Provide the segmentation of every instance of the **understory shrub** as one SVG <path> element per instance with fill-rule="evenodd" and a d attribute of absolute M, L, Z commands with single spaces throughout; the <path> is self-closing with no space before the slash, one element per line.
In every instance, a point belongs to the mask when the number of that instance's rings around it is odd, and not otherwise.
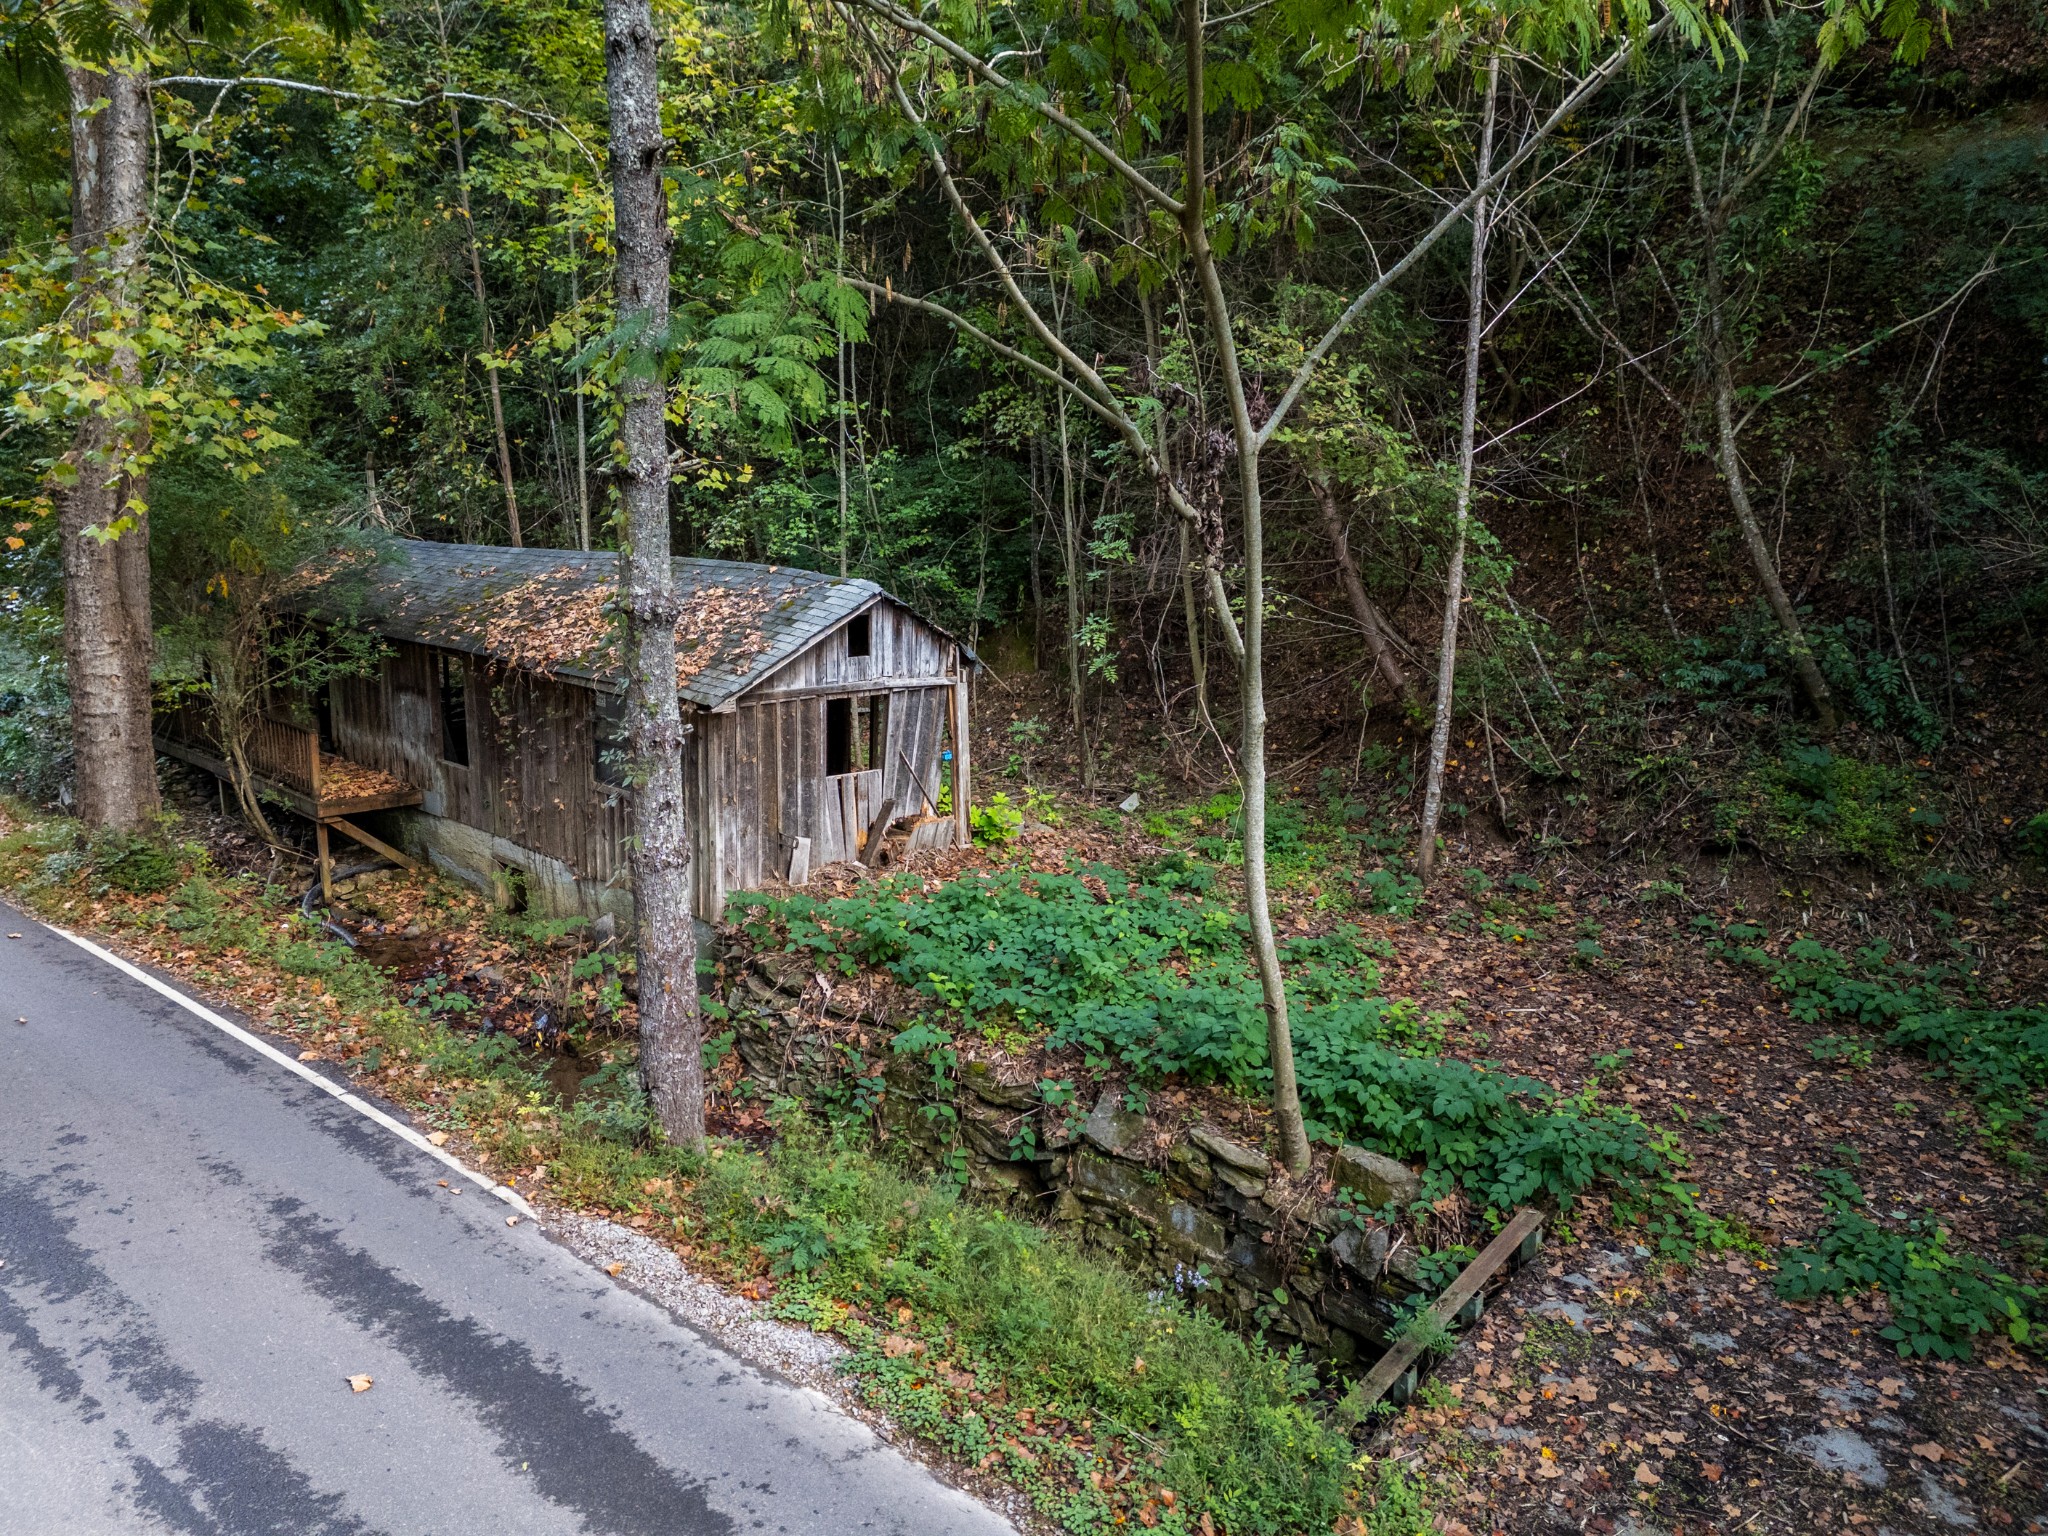
<path fill-rule="evenodd" d="M 32 609 L 26 612 L 0 613 L 0 789 L 41 806 L 57 801 L 71 772 L 71 725 L 58 617 Z"/>
<path fill-rule="evenodd" d="M 1786 996 L 1792 1016 L 1808 1023 L 1837 1018 L 1882 1031 L 1884 1042 L 1919 1052 L 1943 1075 L 1951 1077 L 1975 1100 L 1987 1135 L 2003 1140 L 2026 1133 L 2030 1124 L 2033 1140 L 2048 1141 L 2048 1006 L 1990 1007 L 1976 997 L 1968 966 L 1906 963 L 1881 942 L 1859 949 L 1852 958 L 1811 938 L 1796 938 L 1776 954 L 1761 946 L 1764 930 L 1744 923 L 1721 924 L 1703 915 L 1693 923 L 1708 934 L 1707 949 L 1727 961 L 1763 970 L 1773 988 Z"/>
<path fill-rule="evenodd" d="M 1722 832 L 1744 831 L 1761 842 L 1818 856 L 1859 858 L 1888 869 L 1899 865 L 1931 843 L 1944 818 L 1927 800 L 1921 777 L 1909 771 L 1840 754 L 1818 745 L 1795 745 L 1752 766 L 1715 811 Z"/>
<path fill-rule="evenodd" d="M 1179 860 L 1137 876 L 1095 864 L 1066 875 L 1007 871 L 966 875 L 928 894 L 914 877 L 883 881 L 847 898 L 741 895 L 732 906 L 755 941 L 807 952 L 848 973 L 874 965 L 930 996 L 969 1029 L 1022 1031 L 1054 1048 L 1077 1047 L 1100 1066 L 1119 1064 L 1144 1083 L 1175 1074 L 1261 1097 L 1271 1089 L 1266 1024 L 1258 985 L 1249 965 L 1244 919 L 1208 897 L 1213 874 Z M 1543 1195 L 1564 1203 L 1599 1178 L 1634 1184 L 1659 1172 L 1660 1161 L 1640 1120 L 1583 1096 L 1566 1099 L 1539 1081 L 1441 1055 L 1441 1027 L 1411 1002 L 1378 994 L 1377 941 L 1346 924 L 1330 934 L 1283 943 L 1302 1102 L 1313 1135 L 1369 1144 L 1440 1169 L 1488 1206 L 1506 1208 Z"/>
<path fill-rule="evenodd" d="M 135 834 L 103 833 L 92 843 L 90 858 L 92 869 L 108 886 L 132 895 L 153 895 L 167 890 L 179 883 L 182 873 L 178 860 L 161 841 Z"/>
<path fill-rule="evenodd" d="M 2022 1347 L 2038 1342 L 2041 1291 L 1997 1270 L 1976 1255 L 1951 1248 L 1949 1230 L 1929 1211 L 1886 1223 L 1866 1213 L 1864 1193 L 1846 1172 L 1829 1169 L 1821 1173 L 1829 1219 L 1813 1248 L 1786 1249 L 1775 1284 L 1780 1295 L 1792 1299 L 1883 1290 L 1892 1320 L 1880 1333 L 1904 1356 L 1969 1357 L 1977 1339 L 2003 1334 Z"/>

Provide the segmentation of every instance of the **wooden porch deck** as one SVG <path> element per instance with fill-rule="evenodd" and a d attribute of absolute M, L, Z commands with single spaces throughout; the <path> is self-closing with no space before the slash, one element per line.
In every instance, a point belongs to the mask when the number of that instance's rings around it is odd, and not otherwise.
<path fill-rule="evenodd" d="M 350 818 L 378 810 L 420 805 L 422 791 L 381 770 L 320 750 L 317 731 L 264 716 L 257 722 L 242 750 L 258 792 L 283 804 L 314 823 L 323 894 L 331 898 L 330 829 L 338 832 L 409 869 L 419 868 L 415 860 L 356 825 Z M 153 740 L 158 751 L 231 781 L 232 770 L 204 715 L 188 706 L 158 718 Z"/>

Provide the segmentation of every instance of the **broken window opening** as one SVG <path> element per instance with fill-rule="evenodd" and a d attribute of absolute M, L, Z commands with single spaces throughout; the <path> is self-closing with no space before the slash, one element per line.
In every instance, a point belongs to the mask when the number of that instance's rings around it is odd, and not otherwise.
<path fill-rule="evenodd" d="M 594 697 L 595 719 L 593 777 L 598 784 L 611 787 L 629 787 L 631 758 L 627 701 L 624 695 L 600 694 Z"/>
<path fill-rule="evenodd" d="M 439 702 L 441 726 L 441 756 L 444 761 L 459 766 L 469 766 L 471 760 L 469 741 L 467 697 L 467 669 L 465 657 L 441 651 L 437 656 Z"/>

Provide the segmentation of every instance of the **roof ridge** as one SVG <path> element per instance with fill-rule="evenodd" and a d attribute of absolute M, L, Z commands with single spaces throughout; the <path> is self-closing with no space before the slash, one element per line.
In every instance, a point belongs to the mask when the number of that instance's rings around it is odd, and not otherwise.
<path fill-rule="evenodd" d="M 620 552 L 611 550 L 572 550 L 543 546 L 496 546 L 402 537 L 390 541 L 397 547 L 407 550 L 459 551 L 489 557 L 511 557 L 514 561 L 529 562 L 554 557 L 566 563 L 614 559 Z M 808 567 L 778 563 L 738 561 L 703 555 L 671 555 L 671 564 L 719 568 L 768 574 L 813 577 L 825 583 L 842 584 L 890 596 L 885 588 L 868 578 L 817 571 Z"/>

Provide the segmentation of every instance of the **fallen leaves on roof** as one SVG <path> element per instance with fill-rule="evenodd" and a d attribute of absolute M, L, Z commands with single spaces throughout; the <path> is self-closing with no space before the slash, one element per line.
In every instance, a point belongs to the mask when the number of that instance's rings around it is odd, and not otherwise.
<path fill-rule="evenodd" d="M 488 655 L 521 670 L 550 674 L 566 671 L 601 676 L 622 671 L 623 614 L 615 576 L 594 577 L 581 563 L 518 578 L 496 562 L 472 561 L 457 565 L 451 574 L 469 594 L 457 600 L 443 587 L 413 587 L 403 574 L 395 575 L 382 594 L 385 617 L 450 645 Z M 762 625 L 771 608 L 791 600 L 786 588 L 757 581 L 746 585 L 705 584 L 682 592 L 678 625 L 677 684 L 682 687 L 716 664 L 741 674 L 772 647 Z"/>
<path fill-rule="evenodd" d="M 616 581 L 592 582 L 578 572 L 538 575 L 449 615 L 448 636 L 523 670 L 550 673 L 569 667 L 600 674 L 618 669 L 622 634 Z M 743 672 L 749 661 L 769 648 L 758 622 L 780 595 L 756 587 L 736 588 L 709 584 L 684 596 L 677 626 L 677 685 L 682 688 L 714 662 L 724 662 Z"/>

